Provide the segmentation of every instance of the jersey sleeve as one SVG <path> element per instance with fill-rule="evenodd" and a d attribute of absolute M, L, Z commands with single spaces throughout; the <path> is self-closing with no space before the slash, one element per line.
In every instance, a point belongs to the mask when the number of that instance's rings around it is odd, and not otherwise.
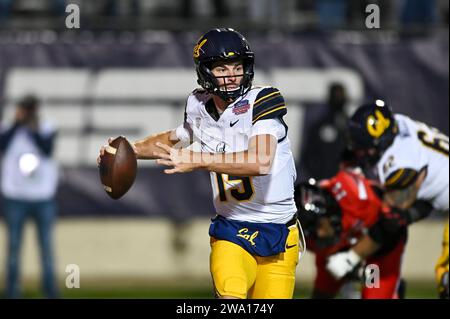
<path fill-rule="evenodd" d="M 378 173 L 380 178 L 380 182 L 388 189 L 392 190 L 397 189 L 402 189 L 406 188 L 414 183 L 422 170 L 426 169 L 426 164 L 421 159 L 420 154 L 413 154 L 414 148 L 409 146 L 409 149 L 400 150 L 394 148 L 384 155 L 378 164 Z"/>
<path fill-rule="evenodd" d="M 281 118 L 287 114 L 287 110 L 284 99 L 279 90 L 270 86 L 269 88 L 265 88 L 260 91 L 257 96 L 254 103 L 253 108 L 252 122 L 254 125 L 257 121 L 268 119 Z"/>
<path fill-rule="evenodd" d="M 273 136 L 278 140 L 279 140 L 283 139 L 286 134 L 286 129 L 285 127 L 279 119 L 269 119 L 265 120 L 259 121 L 253 125 L 249 138 L 253 137 L 257 135 L 263 135 L 268 134 Z"/>
<path fill-rule="evenodd" d="M 389 175 L 386 179 L 384 183 L 385 188 L 389 190 L 398 190 L 406 188 L 412 185 L 416 180 L 419 175 L 420 171 L 414 169 L 408 168 L 402 168 L 397 170 L 396 170 Z"/>
<path fill-rule="evenodd" d="M 185 126 L 183 122 L 183 124 L 177 127 L 175 131 L 177 139 L 182 143 L 189 143 L 191 140 L 191 136 L 188 129 L 187 130 Z"/>
<path fill-rule="evenodd" d="M 193 130 L 192 128 L 193 122 L 191 118 L 188 113 L 189 113 L 189 101 L 191 97 L 190 95 L 187 100 L 185 105 L 184 118 L 183 123 L 176 128 L 175 132 L 177 137 L 183 144 L 186 143 L 191 143 L 193 139 Z"/>

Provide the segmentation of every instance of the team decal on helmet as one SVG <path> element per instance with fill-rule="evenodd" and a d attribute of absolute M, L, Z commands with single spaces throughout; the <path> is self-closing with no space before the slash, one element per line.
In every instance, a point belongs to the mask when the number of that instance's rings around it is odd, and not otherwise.
<path fill-rule="evenodd" d="M 202 47 L 208 40 L 209 39 L 204 39 L 194 47 L 193 57 L 196 58 L 198 58 L 200 55 L 200 51 Z"/>
<path fill-rule="evenodd" d="M 367 104 L 361 105 L 351 117 L 348 122 L 349 145 L 352 150 L 359 153 L 357 160 L 363 168 L 367 165 L 372 166 L 376 163 L 387 148 L 393 143 L 395 138 L 398 133 L 398 126 L 393 114 L 389 107 L 382 100 L 377 100 Z"/>
<path fill-rule="evenodd" d="M 367 121 L 367 129 L 370 135 L 376 138 L 380 137 L 386 130 L 390 125 L 390 120 L 384 117 L 382 113 L 378 110 L 376 110 L 374 115 L 372 115 L 368 116 Z"/>

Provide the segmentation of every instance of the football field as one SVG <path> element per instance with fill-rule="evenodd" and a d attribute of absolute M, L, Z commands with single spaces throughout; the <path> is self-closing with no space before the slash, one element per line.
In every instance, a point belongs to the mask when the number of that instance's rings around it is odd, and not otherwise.
<path fill-rule="evenodd" d="M 105 286 L 99 285 L 87 285 L 78 289 L 66 289 L 62 291 L 62 298 L 73 299 L 208 299 L 213 298 L 213 292 L 211 288 L 203 286 L 193 285 L 190 287 L 183 285 L 183 287 L 176 287 L 172 284 L 165 287 L 162 285 L 154 285 L 133 287 L 121 285 L 115 287 L 112 285 Z M 406 299 L 433 299 L 437 298 L 435 287 L 432 283 L 426 282 L 416 281 L 407 283 Z M 309 298 L 311 287 L 304 287 L 297 286 L 294 295 L 294 299 L 305 299 Z M 24 298 L 41 298 L 40 293 L 32 287 L 30 287 L 24 291 Z"/>
<path fill-rule="evenodd" d="M 198 315 L 208 310 L 187 304 L 226 304 L 215 295 L 233 297 L 294 298 L 279 302 L 285 318 L 309 313 L 299 303 L 339 315 L 389 313 L 385 307 L 365 306 L 365 300 L 354 302 L 364 310 L 356 311 L 344 301 L 324 301 L 347 308 L 316 306 L 311 296 L 331 296 L 340 289 L 335 299 L 390 298 L 412 299 L 425 312 L 437 313 L 435 306 L 421 307 L 420 302 L 438 304 L 448 299 L 449 281 L 449 25 L 450 1 L 250 0 L 124 0 L 26 1 L 0 0 L 0 302 L 16 299 L 46 307 L 49 296 L 63 305 L 62 318 L 81 304 L 104 304 L 100 309 L 116 312 L 114 305 L 144 305 L 147 316 L 166 319 L 152 305 L 176 305 L 176 314 Z M 238 300 L 239 307 L 248 304 L 247 315 L 257 300 Z M 402 305 L 402 301 L 380 301 L 384 304 Z M 124 308 L 128 319 L 134 306 Z M 230 306 L 224 317 L 232 319 Z"/>

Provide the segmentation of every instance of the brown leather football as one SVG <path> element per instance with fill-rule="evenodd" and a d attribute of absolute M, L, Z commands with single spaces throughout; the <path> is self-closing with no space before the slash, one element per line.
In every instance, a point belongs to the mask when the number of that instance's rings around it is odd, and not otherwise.
<path fill-rule="evenodd" d="M 111 198 L 116 199 L 120 198 L 130 189 L 135 180 L 137 169 L 137 161 L 136 156 L 132 147 L 125 137 L 119 136 L 112 141 L 106 148 L 104 154 L 101 158 L 99 168 L 100 178 L 106 192 Z"/>

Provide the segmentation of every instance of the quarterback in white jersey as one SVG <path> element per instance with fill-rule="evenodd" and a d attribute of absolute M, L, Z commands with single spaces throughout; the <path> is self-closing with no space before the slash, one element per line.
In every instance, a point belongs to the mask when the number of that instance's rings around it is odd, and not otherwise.
<path fill-rule="evenodd" d="M 194 49 L 193 54 L 200 88 L 190 94 L 186 103 L 184 123 L 176 129 L 151 136 L 133 144 L 138 159 L 157 159 L 157 163 L 168 166 L 167 174 L 184 173 L 199 169 L 210 171 L 216 215 L 212 220 L 209 231 L 211 247 L 210 269 L 216 294 L 218 298 L 292 298 L 295 284 L 295 270 L 299 259 L 300 249 L 305 247 L 298 241 L 301 237 L 301 229 L 297 219 L 294 197 L 295 167 L 287 132 L 288 128 L 283 119 L 287 112 L 285 102 L 279 90 L 272 87 L 252 87 L 254 56 L 246 39 L 233 29 L 213 29 L 201 37 Z"/>
<path fill-rule="evenodd" d="M 295 166 L 287 133 L 287 127 L 282 118 L 286 111 L 284 101 L 279 91 L 271 87 L 265 88 L 253 88 L 228 106 L 219 118 L 214 113 L 215 108 L 211 94 L 203 90 L 196 90 L 189 96 L 186 107 L 185 124 L 177 129 L 177 134 L 183 142 L 191 139 L 200 146 L 201 152 L 224 153 L 233 153 L 246 151 L 248 147 L 248 140 L 255 136 L 267 134 L 272 135 L 278 140 L 275 155 L 270 170 L 267 174 L 256 176 L 235 176 L 211 171 L 211 181 L 216 212 L 223 217 L 241 221 L 285 224 L 296 214 L 296 208 L 293 196 L 293 187 L 296 177 Z"/>

